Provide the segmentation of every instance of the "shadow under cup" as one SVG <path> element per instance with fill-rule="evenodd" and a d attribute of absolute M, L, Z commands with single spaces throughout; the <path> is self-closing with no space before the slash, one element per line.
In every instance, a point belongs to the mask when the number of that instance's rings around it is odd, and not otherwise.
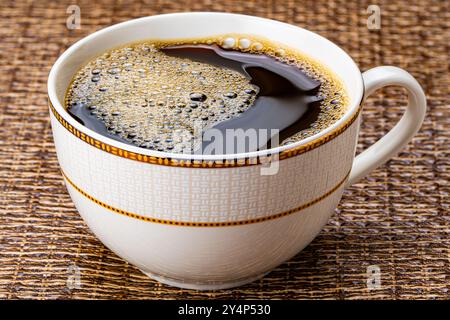
<path fill-rule="evenodd" d="M 180 13 L 137 19 L 106 28 L 81 40 L 68 49 L 57 61 L 51 71 L 48 83 L 51 123 L 59 162 L 69 192 L 79 212 L 91 230 L 108 248 L 152 277 L 162 282 L 180 287 L 198 289 L 219 289 L 237 286 L 259 278 L 300 251 L 316 236 L 327 221 L 339 202 L 353 162 L 358 129 L 360 104 L 363 92 L 361 73 L 348 55 L 328 40 L 301 28 L 267 19 L 241 15 L 218 13 Z M 172 154 L 139 148 L 110 139 L 88 129 L 71 117 L 63 107 L 65 93 L 75 72 L 89 60 L 109 49 L 132 42 L 149 39 L 199 38 L 231 33 L 255 35 L 279 42 L 296 49 L 317 60 L 335 73 L 343 83 L 350 101 L 347 113 L 337 122 L 320 133 L 290 145 L 251 153 L 220 155 Z M 267 155 L 272 155 L 272 163 L 266 164 Z M 270 173 L 269 167 L 277 169 Z"/>

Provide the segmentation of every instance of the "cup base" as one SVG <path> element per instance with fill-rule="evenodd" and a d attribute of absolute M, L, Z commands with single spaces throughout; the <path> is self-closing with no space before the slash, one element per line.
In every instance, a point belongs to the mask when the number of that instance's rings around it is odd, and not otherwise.
<path fill-rule="evenodd" d="M 234 281 L 226 282 L 215 282 L 211 281 L 202 283 L 203 282 L 188 282 L 178 279 L 169 278 L 164 276 L 159 275 L 149 272 L 141 270 L 144 274 L 153 279 L 159 282 L 167 285 L 184 289 L 198 290 L 202 291 L 227 289 L 244 285 L 255 281 L 262 278 L 270 272 L 266 272 L 258 275 Z"/>

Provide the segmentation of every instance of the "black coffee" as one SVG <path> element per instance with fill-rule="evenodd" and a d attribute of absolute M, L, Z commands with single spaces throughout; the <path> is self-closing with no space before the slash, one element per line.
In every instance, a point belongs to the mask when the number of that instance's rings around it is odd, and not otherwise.
<path fill-rule="evenodd" d="M 83 125 L 101 134 L 126 143 L 149 149 L 174 152 L 217 154 L 253 151 L 297 141 L 314 134 L 334 123 L 345 112 L 346 96 L 341 84 L 328 72 L 318 65 L 299 55 L 267 42 L 228 37 L 224 38 L 179 42 L 144 42 L 112 50 L 91 61 L 76 74 L 66 96 L 67 110 Z"/>

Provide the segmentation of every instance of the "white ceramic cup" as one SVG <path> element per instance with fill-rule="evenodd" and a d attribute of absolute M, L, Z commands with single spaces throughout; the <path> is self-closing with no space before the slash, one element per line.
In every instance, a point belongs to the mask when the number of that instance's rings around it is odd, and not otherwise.
<path fill-rule="evenodd" d="M 209 290 L 233 287 L 256 280 L 296 254 L 312 241 L 327 221 L 340 201 L 344 189 L 393 156 L 417 132 L 424 118 L 426 106 L 425 95 L 416 80 L 407 72 L 395 67 L 383 66 L 361 73 L 355 63 L 343 50 L 323 37 L 301 28 L 276 21 L 244 15 L 202 12 L 160 15 L 128 21 L 99 31 L 79 41 L 62 54 L 51 70 L 48 82 L 51 121 L 58 159 L 70 194 L 79 212 L 91 230 L 107 247 L 154 279 L 178 287 Z M 299 50 L 329 68 L 341 79 L 350 98 L 349 110 L 338 122 L 313 136 L 293 144 L 264 151 L 231 155 L 179 155 L 137 148 L 102 136 L 83 126 L 68 114 L 63 105 L 65 92 L 75 72 L 90 59 L 108 49 L 138 40 L 207 37 L 231 33 L 262 36 Z M 355 158 L 362 101 L 372 92 L 387 85 L 400 85 L 408 90 L 409 103 L 403 118 L 386 136 Z M 278 174 L 261 175 L 261 156 L 279 154 Z"/>

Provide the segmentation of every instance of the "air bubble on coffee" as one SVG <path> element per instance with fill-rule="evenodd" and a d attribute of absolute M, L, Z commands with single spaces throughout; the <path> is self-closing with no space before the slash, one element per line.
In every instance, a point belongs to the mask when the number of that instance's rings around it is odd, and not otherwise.
<path fill-rule="evenodd" d="M 107 137 L 143 148 L 174 153 L 191 153 L 205 151 L 207 143 L 201 138 L 210 130 L 214 129 L 224 133 L 228 129 L 277 129 L 280 133 L 279 138 L 282 145 L 299 141 L 321 131 L 335 122 L 344 114 L 347 103 L 347 97 L 342 85 L 328 70 L 298 53 L 264 39 L 248 36 L 230 35 L 214 38 L 189 40 L 149 41 L 129 45 L 111 50 L 90 61 L 76 73 L 66 95 L 66 107 L 73 117 L 89 128 Z M 226 149 L 218 153 L 226 153 L 273 147 L 268 136 L 267 141 L 258 141 L 257 145 Z"/>

